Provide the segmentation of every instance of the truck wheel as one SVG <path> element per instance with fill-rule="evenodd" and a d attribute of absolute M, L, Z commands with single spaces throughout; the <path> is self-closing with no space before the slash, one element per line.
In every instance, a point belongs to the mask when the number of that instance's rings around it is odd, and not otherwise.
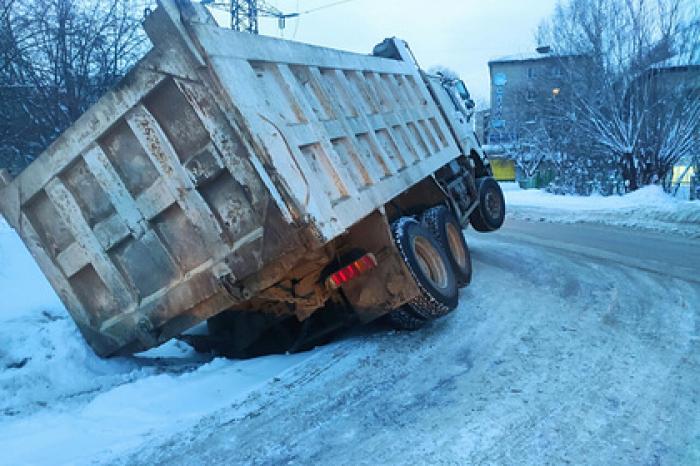
<path fill-rule="evenodd" d="M 466 287 L 471 282 L 472 274 L 472 267 L 470 254 L 460 225 L 452 212 L 446 206 L 436 206 L 425 211 L 421 217 L 421 222 L 427 229 L 431 231 L 448 254 L 449 260 L 456 277 L 458 288 Z"/>
<path fill-rule="evenodd" d="M 458 290 L 455 275 L 450 264 L 448 255 L 434 236 L 414 218 L 408 217 L 402 217 L 391 226 L 395 242 L 399 251 L 421 292 L 420 296 L 407 304 L 420 316 L 427 319 L 432 319 L 446 315 L 457 306 L 458 298 Z"/>
<path fill-rule="evenodd" d="M 477 185 L 480 203 L 470 216 L 470 222 L 476 231 L 483 232 L 490 232 L 499 229 L 503 224 L 505 217 L 505 202 L 503 193 L 500 187 L 494 178 L 490 177 L 484 177 L 477 180 Z"/>
<path fill-rule="evenodd" d="M 398 309 L 391 311 L 386 317 L 387 322 L 394 328 L 397 330 L 402 330 L 411 331 L 420 329 L 427 323 L 428 319 L 423 317 L 414 311 L 410 306 L 406 305 Z"/>

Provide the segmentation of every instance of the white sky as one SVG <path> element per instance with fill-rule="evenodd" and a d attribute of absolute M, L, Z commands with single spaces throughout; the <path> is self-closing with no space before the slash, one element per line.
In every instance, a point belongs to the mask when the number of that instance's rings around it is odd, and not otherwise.
<path fill-rule="evenodd" d="M 532 51 L 535 47 L 533 35 L 541 19 L 552 13 L 556 0 L 353 0 L 347 3 L 304 15 L 298 19 L 288 20 L 284 38 L 362 53 L 370 53 L 374 45 L 387 37 L 396 36 L 408 41 L 422 68 L 427 69 L 434 65 L 441 64 L 457 71 L 463 79 L 476 99 L 488 99 L 489 91 L 488 60 L 499 56 Z M 285 13 L 309 10 L 338 0 L 268 0 L 269 3 Z M 280 37 L 276 19 L 260 18 L 261 33 Z"/>

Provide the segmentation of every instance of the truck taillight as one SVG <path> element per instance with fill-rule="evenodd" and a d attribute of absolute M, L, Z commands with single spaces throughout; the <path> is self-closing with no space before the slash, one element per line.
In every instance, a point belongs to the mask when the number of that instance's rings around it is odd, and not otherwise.
<path fill-rule="evenodd" d="M 378 263 L 376 258 L 373 253 L 369 253 L 345 267 L 332 274 L 328 279 L 327 283 L 331 288 L 335 289 L 368 271 L 377 267 Z"/>

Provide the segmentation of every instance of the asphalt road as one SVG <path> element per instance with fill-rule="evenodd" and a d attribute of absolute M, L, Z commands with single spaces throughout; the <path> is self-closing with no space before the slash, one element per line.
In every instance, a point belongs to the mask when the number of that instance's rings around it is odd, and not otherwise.
<path fill-rule="evenodd" d="M 496 238 L 511 242 L 520 242 L 544 247 L 555 250 L 576 253 L 587 257 L 595 261 L 621 264 L 662 275 L 700 283 L 700 240 L 659 233 L 636 231 L 625 228 L 582 223 L 569 224 L 548 223 L 509 219 L 504 228 L 492 235 Z"/>
<path fill-rule="evenodd" d="M 148 438 L 137 453 L 120 461 L 125 464 L 507 464 L 519 465 L 572 464 L 626 465 L 700 464 L 700 298 L 698 241 L 596 226 L 511 222 L 499 233 L 484 235 L 468 232 L 475 272 L 473 284 L 461 293 L 460 307 L 452 314 L 415 333 L 391 332 L 373 325 L 319 350 L 310 359 L 259 388 L 244 401 L 215 413 L 177 436 Z"/>

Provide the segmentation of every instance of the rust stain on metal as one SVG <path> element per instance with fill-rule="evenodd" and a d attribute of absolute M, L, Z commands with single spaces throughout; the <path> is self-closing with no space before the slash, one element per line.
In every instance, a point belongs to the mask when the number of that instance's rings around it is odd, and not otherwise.
<path fill-rule="evenodd" d="M 138 123 L 143 132 L 148 142 L 148 150 L 160 163 L 160 165 L 166 175 L 171 176 L 173 175 L 173 169 L 169 161 L 169 157 L 165 153 L 161 146 L 156 130 L 153 128 L 148 120 L 144 118 L 139 118 Z"/>

